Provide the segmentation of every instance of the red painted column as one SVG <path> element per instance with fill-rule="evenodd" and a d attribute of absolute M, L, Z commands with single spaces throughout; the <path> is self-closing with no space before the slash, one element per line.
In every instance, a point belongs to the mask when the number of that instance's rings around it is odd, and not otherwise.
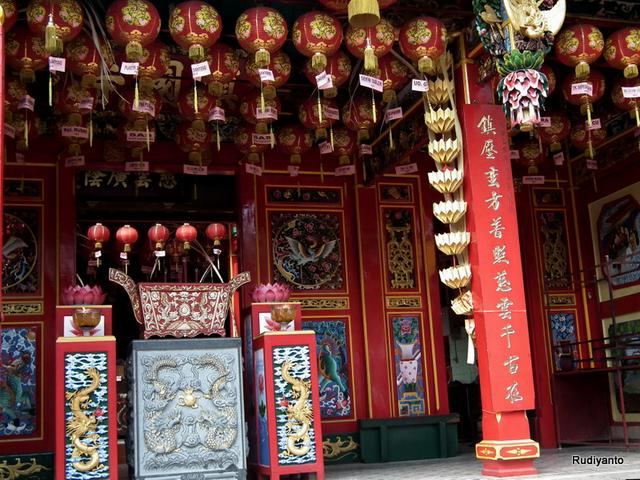
<path fill-rule="evenodd" d="M 467 226 L 472 235 L 469 253 L 472 272 L 472 289 L 477 340 L 477 350 L 483 417 L 483 439 L 476 447 L 476 457 L 484 461 L 483 474 L 497 476 L 529 475 L 536 472 L 532 460 L 539 456 L 539 445 L 531 439 L 525 410 L 535 408 L 533 379 L 517 221 L 505 117 L 499 105 L 476 105 L 462 106 L 464 130 L 465 158 L 465 199 L 468 203 Z"/>
<path fill-rule="evenodd" d="M 4 175 L 5 153 L 4 137 L 5 133 L 5 127 L 4 108 L 0 108 L 0 218 L 4 217 Z M 0 105 L 4 106 L 5 78 L 5 47 L 4 22 L 5 16 L 2 8 L 0 5 Z M 3 228 L 0 228 L 0 250 L 3 245 Z M 2 287 L 0 278 L 0 306 L 2 301 Z M 0 311 L 0 320 L 2 320 L 2 315 Z"/>

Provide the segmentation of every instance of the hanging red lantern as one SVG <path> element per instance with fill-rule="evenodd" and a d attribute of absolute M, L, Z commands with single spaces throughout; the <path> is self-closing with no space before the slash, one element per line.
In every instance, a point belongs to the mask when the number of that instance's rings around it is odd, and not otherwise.
<path fill-rule="evenodd" d="M 116 238 L 123 246 L 123 252 L 131 252 L 131 246 L 137 242 L 138 238 L 138 233 L 136 229 L 127 224 L 118 229 L 116 233 Z"/>
<path fill-rule="evenodd" d="M 151 142 L 155 141 L 156 132 L 155 125 L 151 122 L 144 124 L 140 119 L 136 121 L 128 121 L 119 127 L 117 133 L 120 144 L 130 151 L 131 158 L 136 161 L 143 161 L 145 147 L 149 151 Z"/>
<path fill-rule="evenodd" d="M 557 78 L 554 71 L 546 64 L 545 64 L 538 70 L 547 77 L 548 82 L 547 97 L 551 95 L 555 91 L 557 82 Z"/>
<path fill-rule="evenodd" d="M 244 65 L 244 70 L 249 82 L 259 88 L 262 88 L 264 98 L 269 99 L 275 98 L 277 92 L 276 89 L 284 85 L 289 79 L 292 70 L 290 58 L 284 51 L 279 51 L 271 56 L 270 63 L 266 68 L 273 72 L 274 81 L 268 80 L 262 82 L 259 72 L 260 67 L 255 62 L 252 58 L 248 58 Z"/>
<path fill-rule="evenodd" d="M 614 104 L 618 108 L 625 111 L 634 112 L 637 127 L 640 127 L 640 98 L 635 97 L 635 91 L 640 88 L 640 80 L 637 78 L 623 78 L 615 81 L 611 90 L 611 96 Z M 626 95 L 624 94 L 629 91 L 634 92 L 634 95 Z"/>
<path fill-rule="evenodd" d="M 347 29 L 345 36 L 345 43 L 348 51 L 356 57 L 364 60 L 364 69 L 369 72 L 375 71 L 378 67 L 378 59 L 387 54 L 391 49 L 395 40 L 394 32 L 394 28 L 386 19 L 382 18 L 378 24 L 374 26 L 366 28 L 357 28 L 350 25 Z"/>
<path fill-rule="evenodd" d="M 42 122 L 38 116 L 32 112 L 24 110 L 13 113 L 11 120 L 7 120 L 7 123 L 13 127 L 13 139 L 15 142 L 16 151 L 21 152 L 25 152 L 29 149 L 29 145 L 37 138 L 44 129 Z M 5 136 L 7 133 L 7 129 L 5 129 Z"/>
<path fill-rule="evenodd" d="M 94 244 L 94 249 L 99 250 L 104 246 L 102 245 L 109 240 L 110 236 L 110 232 L 108 228 L 101 223 L 97 223 L 90 227 L 87 232 L 87 236 Z"/>
<path fill-rule="evenodd" d="M 546 145 L 550 145 L 551 152 L 555 153 L 560 151 L 563 148 L 561 143 L 569 136 L 571 128 L 571 124 L 565 111 L 558 111 L 549 114 L 550 126 L 545 127 L 539 126 L 538 131 L 541 141 Z"/>
<path fill-rule="evenodd" d="M 59 138 L 67 147 L 66 151 L 69 156 L 79 156 L 82 152 L 82 146 L 89 142 L 90 135 L 88 123 L 81 115 L 75 116 L 70 115 L 58 120 L 56 133 Z"/>
<path fill-rule="evenodd" d="M 361 142 L 369 139 L 369 132 L 377 124 L 377 106 L 373 104 L 371 98 L 364 96 L 357 96 L 350 102 L 344 105 L 342 112 L 342 116 L 343 122 L 347 128 L 358 133 L 358 141 Z"/>
<path fill-rule="evenodd" d="M 634 78 L 638 76 L 638 66 L 640 63 L 640 28 L 628 27 L 615 32 L 606 40 L 604 50 L 604 57 L 608 64 L 615 68 L 623 70 L 625 78 Z"/>
<path fill-rule="evenodd" d="M 201 0 L 188 0 L 174 7 L 169 18 L 169 30 L 172 38 L 180 47 L 187 49 L 190 60 L 197 63 L 205 60 L 207 56 L 206 51 L 217 42 L 222 32 L 222 21 L 216 9 Z"/>
<path fill-rule="evenodd" d="M 11 68 L 19 72 L 22 83 L 31 83 L 35 81 L 35 72 L 43 69 L 47 66 L 49 54 L 46 51 L 43 39 L 30 33 L 26 26 L 20 24 L 11 31 L 7 33 L 6 42 L 6 58 L 7 62 Z"/>
<path fill-rule="evenodd" d="M 23 99 L 29 94 L 27 89 L 23 83 L 16 79 L 7 79 L 5 86 L 4 107 L 7 120 L 11 120 L 12 114 L 18 110 L 18 106 Z"/>
<path fill-rule="evenodd" d="M 206 230 L 206 234 L 208 238 L 214 242 L 214 247 L 220 245 L 222 240 L 224 240 L 227 236 L 227 229 L 225 225 L 220 223 L 212 223 L 207 226 Z"/>
<path fill-rule="evenodd" d="M 196 83 L 195 94 L 193 89 L 185 89 L 178 99 L 178 108 L 180 115 L 191 121 L 194 127 L 203 130 L 213 110 L 216 106 L 216 98 L 207 91 L 202 85 Z"/>
<path fill-rule="evenodd" d="M 295 48 L 302 54 L 311 58 L 312 68 L 318 74 L 325 70 L 327 63 L 327 57 L 335 54 L 338 50 L 342 42 L 343 34 L 342 26 L 336 18 L 324 12 L 318 11 L 310 11 L 300 16 L 294 23 L 292 31 L 292 38 Z"/>
<path fill-rule="evenodd" d="M 245 121 L 256 125 L 256 131 L 259 133 L 266 133 L 269 125 L 276 121 L 280 113 L 281 107 L 280 100 L 276 97 L 272 99 L 264 99 L 264 106 L 261 101 L 260 91 L 253 91 L 244 97 L 240 105 L 239 110 Z"/>
<path fill-rule="evenodd" d="M 198 165 L 202 165 L 204 157 L 210 146 L 212 139 L 211 133 L 205 125 L 205 129 L 195 128 L 192 124 L 186 123 L 182 123 L 178 128 L 176 134 L 176 141 L 181 150 L 187 153 L 189 162 Z"/>
<path fill-rule="evenodd" d="M 516 161 L 521 165 L 527 168 L 528 175 L 536 175 L 538 172 L 538 167 L 544 163 L 545 157 L 544 151 L 538 141 L 533 139 L 524 143 L 519 150 L 519 155 Z"/>
<path fill-rule="evenodd" d="M 72 121 L 72 123 L 82 123 L 79 117 L 90 115 L 97 104 L 97 94 L 96 90 L 83 88 L 79 83 L 69 80 L 62 89 L 57 90 L 55 94 L 56 99 L 55 102 L 56 108 L 59 112 L 67 115 Z M 92 145 L 93 139 L 93 120 L 91 116 L 88 123 L 89 144 Z"/>
<path fill-rule="evenodd" d="M 161 24 L 159 13 L 154 5 L 146 0 L 116 0 L 109 7 L 106 13 L 106 27 L 107 31 L 115 43 L 126 48 L 126 59 L 133 62 L 138 61 L 143 54 L 143 47 L 155 41 L 159 33 Z"/>
<path fill-rule="evenodd" d="M 140 84 L 140 89 L 147 91 L 153 89 L 153 82 L 165 76 L 169 72 L 170 64 L 170 59 L 169 48 L 163 43 L 157 40 L 143 47 L 142 52 L 138 60 L 139 65 L 137 78 L 138 77 Z"/>
<path fill-rule="evenodd" d="M 313 138 L 310 132 L 298 123 L 291 123 L 282 127 L 278 134 L 278 146 L 284 153 L 289 155 L 290 164 L 300 164 L 302 159 L 302 155 L 309 151 L 313 144 Z"/>
<path fill-rule="evenodd" d="M 256 133 L 254 126 L 244 125 L 237 128 L 234 138 L 234 142 L 239 151 L 246 156 L 249 162 L 255 164 L 259 162 L 261 153 L 265 151 L 269 145 L 267 144 L 256 143 L 254 134 Z"/>
<path fill-rule="evenodd" d="M 77 0 L 31 0 L 27 7 L 26 13 L 27 23 L 30 30 L 35 34 L 40 35 L 45 34 L 45 48 L 48 53 L 54 55 L 58 55 L 62 53 L 64 44 L 78 36 L 82 30 L 84 19 L 84 12 Z"/>
<path fill-rule="evenodd" d="M 576 24 L 564 28 L 555 38 L 555 50 L 556 56 L 560 62 L 570 67 L 575 67 L 575 77 L 578 79 L 584 79 L 589 75 L 590 69 L 589 65 L 596 61 L 602 53 L 604 48 L 604 39 L 600 30 L 595 26 L 588 24 Z"/>
<path fill-rule="evenodd" d="M 177 240 L 183 243 L 183 248 L 185 251 L 190 249 L 191 243 L 197 239 L 197 232 L 196 228 L 192 226 L 188 223 L 185 223 L 181 226 L 177 228 L 175 236 Z"/>
<path fill-rule="evenodd" d="M 383 82 L 383 103 L 391 103 L 396 97 L 396 91 L 401 90 L 409 81 L 410 72 L 407 66 L 400 60 L 390 53 L 379 59 L 379 77 Z"/>
<path fill-rule="evenodd" d="M 321 101 L 314 98 L 310 98 L 302 103 L 299 108 L 299 120 L 306 128 L 315 130 L 315 139 L 319 140 L 327 138 L 327 130 L 335 120 L 330 118 L 327 114 L 328 110 L 334 111 L 338 111 L 337 104 L 333 99 L 323 98 Z"/>
<path fill-rule="evenodd" d="M 566 77 L 563 83 L 562 89 L 565 100 L 571 104 L 580 106 L 582 115 L 587 115 L 589 124 L 591 122 L 592 104 L 601 99 L 605 91 L 605 80 L 603 74 L 597 70 L 591 70 L 587 78 L 581 79 L 577 79 L 575 73 Z M 574 85 L 584 83 L 590 85 L 591 94 L 587 93 L 573 93 Z"/>
<path fill-rule="evenodd" d="M 240 65 L 239 59 L 236 51 L 227 45 L 222 43 L 217 43 L 210 49 L 207 57 L 211 74 L 202 78 L 203 83 L 207 84 L 209 93 L 218 99 L 223 95 L 225 86 L 236 79 Z"/>
<path fill-rule="evenodd" d="M 154 245 L 154 250 L 163 250 L 165 242 L 169 239 L 170 233 L 167 227 L 166 227 L 158 223 L 148 229 L 147 235 L 149 239 Z"/>
<path fill-rule="evenodd" d="M 356 152 L 357 146 L 357 141 L 356 134 L 343 126 L 337 126 L 334 130 L 333 154 L 338 156 L 340 166 L 341 165 L 346 165 L 350 164 L 352 155 Z"/>
<path fill-rule="evenodd" d="M 337 96 L 337 89 L 345 83 L 350 78 L 352 67 L 350 57 L 345 53 L 339 50 L 336 54 L 327 58 L 327 65 L 325 69 L 326 73 L 331 77 L 332 81 L 333 87 L 323 90 L 323 95 L 328 98 L 333 98 Z M 312 66 L 312 59 L 308 59 L 305 63 L 304 70 L 305 75 L 312 85 L 316 85 L 316 73 Z"/>
<path fill-rule="evenodd" d="M 235 29 L 236 37 L 241 47 L 250 54 L 254 54 L 255 63 L 261 68 L 267 68 L 270 62 L 270 55 L 281 49 L 285 42 L 288 34 L 288 29 L 285 18 L 276 10 L 272 8 L 259 6 L 261 7 L 251 8 L 242 13 L 237 20 Z"/>
<path fill-rule="evenodd" d="M 99 50 L 94 41 L 87 33 L 83 32 L 65 46 L 65 53 L 71 72 L 82 77 L 82 86 L 85 88 L 96 88 L 97 80 L 101 75 L 102 65 L 103 59 L 106 63 L 106 66 L 109 70 L 115 62 L 111 54 L 102 43 Z"/>
<path fill-rule="evenodd" d="M 0 0 L 0 5 L 4 14 L 4 21 L 2 25 L 4 33 L 5 33 L 12 29 L 18 19 L 18 9 L 16 0 Z"/>
<path fill-rule="evenodd" d="M 571 130 L 570 137 L 571 144 L 576 148 L 584 151 L 585 155 L 592 160 L 595 156 L 595 148 L 599 147 L 606 139 L 606 131 L 604 128 L 590 129 L 588 130 L 582 122 L 573 126 Z"/>
<path fill-rule="evenodd" d="M 399 41 L 402 53 L 413 61 L 417 63 L 419 72 L 431 75 L 435 74 L 437 60 L 445 53 L 447 41 L 447 35 L 445 26 L 441 21 L 431 17 L 419 17 L 409 21 L 403 25 L 400 32 Z"/>
<path fill-rule="evenodd" d="M 122 115 L 142 129 L 146 123 L 153 120 L 160 112 L 162 108 L 162 100 L 159 93 L 155 90 L 147 91 L 142 91 L 139 93 L 138 106 L 135 105 L 135 91 L 131 88 L 122 93 L 119 102 L 119 109 Z"/>

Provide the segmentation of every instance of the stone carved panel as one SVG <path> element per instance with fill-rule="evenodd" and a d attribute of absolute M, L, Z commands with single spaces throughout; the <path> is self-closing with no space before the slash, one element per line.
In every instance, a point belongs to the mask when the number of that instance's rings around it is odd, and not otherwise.
<path fill-rule="evenodd" d="M 197 478 L 202 480 L 224 478 L 244 478 L 246 469 L 245 458 L 245 439 L 240 346 L 240 339 L 211 339 L 134 341 L 130 363 L 130 393 L 132 405 L 130 432 L 130 465 L 134 468 L 137 479 L 176 479 Z"/>

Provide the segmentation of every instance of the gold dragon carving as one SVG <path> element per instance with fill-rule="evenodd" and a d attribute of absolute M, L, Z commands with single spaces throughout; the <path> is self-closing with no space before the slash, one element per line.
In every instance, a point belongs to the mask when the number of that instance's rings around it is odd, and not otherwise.
<path fill-rule="evenodd" d="M 74 448 L 71 455 L 73 461 L 72 465 L 78 472 L 88 472 L 104 467 L 101 463 L 98 449 L 101 436 L 96 432 L 97 426 L 97 420 L 95 415 L 87 415 L 92 393 L 100 386 L 101 380 L 100 373 L 94 368 L 90 368 L 85 371 L 85 375 L 91 379 L 91 383 L 87 387 L 71 392 L 66 392 L 65 396 L 69 404 L 73 417 L 67 421 L 66 432 Z"/>
<path fill-rule="evenodd" d="M 330 438 L 323 441 L 323 455 L 325 459 L 334 459 L 344 454 L 357 450 L 358 446 L 358 443 L 354 441 L 352 436 L 348 436 L 343 440 L 341 436 L 337 436 L 333 442 Z"/>
<path fill-rule="evenodd" d="M 288 434 L 286 445 L 286 454 L 296 456 L 303 456 L 309 452 L 310 446 L 309 430 L 313 419 L 313 410 L 306 404 L 311 394 L 311 387 L 310 382 L 295 378 L 290 374 L 290 370 L 295 366 L 293 362 L 285 361 L 281 367 L 281 375 L 284 380 L 291 385 L 293 395 L 295 402 L 287 407 L 288 422 L 286 423 L 286 427 Z"/>
<path fill-rule="evenodd" d="M 21 477 L 31 477 L 31 475 L 44 471 L 51 470 L 43 465 L 38 464 L 35 458 L 31 458 L 30 462 L 22 462 L 20 458 L 17 458 L 15 464 L 11 465 L 5 460 L 0 463 L 0 480 L 15 480 Z"/>

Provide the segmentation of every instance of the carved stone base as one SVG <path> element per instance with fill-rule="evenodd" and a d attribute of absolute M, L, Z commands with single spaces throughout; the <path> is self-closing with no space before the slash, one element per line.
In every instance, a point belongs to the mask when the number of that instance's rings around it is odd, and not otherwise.
<path fill-rule="evenodd" d="M 131 408 L 128 447 L 129 455 L 128 462 L 136 480 L 181 480 L 244 479 L 246 475 L 245 431 L 241 368 L 240 339 L 207 338 L 203 339 L 159 340 L 133 341 L 129 364 L 130 404 Z"/>

